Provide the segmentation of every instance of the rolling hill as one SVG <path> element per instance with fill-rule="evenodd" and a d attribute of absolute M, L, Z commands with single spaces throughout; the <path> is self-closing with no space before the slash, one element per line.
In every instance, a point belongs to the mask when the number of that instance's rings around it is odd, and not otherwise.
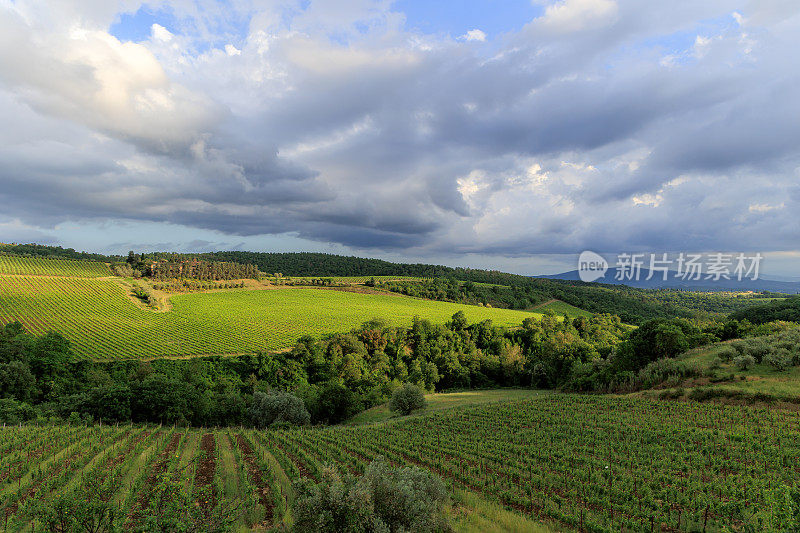
<path fill-rule="evenodd" d="M 261 286 L 259 291 L 242 289 L 172 295 L 167 310 L 159 312 L 138 304 L 131 295 L 132 285 L 121 278 L 96 277 L 102 263 L 78 263 L 71 265 L 68 276 L 51 274 L 71 261 L 34 258 L 10 261 L 5 257 L 0 263 L 0 324 L 18 320 L 33 334 L 55 329 L 69 338 L 79 356 L 98 359 L 176 357 L 280 350 L 292 346 L 300 336 L 345 332 L 371 319 L 383 319 L 390 325 L 409 325 L 415 316 L 442 324 L 458 311 L 463 311 L 470 323 L 488 319 L 501 326 L 517 326 L 528 316 L 542 316 L 536 313 L 432 301 L 387 294 L 369 294 L 317 288 Z M 45 275 L 19 274 L 23 271 L 49 273 Z M 1 274 L 12 268 L 15 274 Z"/>

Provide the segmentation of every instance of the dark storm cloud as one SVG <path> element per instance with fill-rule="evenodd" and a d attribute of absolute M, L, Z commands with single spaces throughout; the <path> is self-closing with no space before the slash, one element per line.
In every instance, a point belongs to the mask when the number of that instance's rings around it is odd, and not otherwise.
<path fill-rule="evenodd" d="M 0 8 L 0 108 L 6 124 L 0 135 L 0 196 L 6 215 L 33 231 L 66 221 L 129 220 L 171 223 L 243 236 L 288 233 L 315 241 L 339 243 L 353 248 L 508 255 L 627 249 L 735 248 L 788 249 L 796 248 L 800 141 L 800 104 L 795 95 L 800 73 L 790 60 L 800 42 L 800 8 L 792 2 L 566 0 L 545 3 L 544 14 L 518 31 L 483 44 L 405 32 L 389 10 L 367 9 L 354 0 L 334 18 L 315 14 L 317 2 L 287 18 L 278 7 L 233 3 L 232 20 L 251 19 L 247 37 L 228 48 L 201 44 L 230 37 L 199 32 L 174 35 L 159 25 L 143 43 L 121 43 L 107 33 L 115 6 L 101 2 L 78 8 L 21 1 Z M 182 28 L 213 27 L 180 5 L 174 10 Z M 208 241 L 187 244 L 193 250 L 215 249 L 220 243 Z"/>

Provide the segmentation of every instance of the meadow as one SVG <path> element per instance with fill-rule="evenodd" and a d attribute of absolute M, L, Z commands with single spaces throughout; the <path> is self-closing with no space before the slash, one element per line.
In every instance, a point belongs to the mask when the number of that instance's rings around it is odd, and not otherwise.
<path fill-rule="evenodd" d="M 493 524 L 495 531 L 562 529 L 590 531 L 700 531 L 775 530 L 780 503 L 800 468 L 800 413 L 758 408 L 594 396 L 545 394 L 469 407 L 434 409 L 430 414 L 351 427 L 305 428 L 259 431 L 241 428 L 193 429 L 153 426 L 105 426 L 101 427 L 31 426 L 0 429 L 0 515 L 7 531 L 22 531 L 37 517 L 35 504 L 61 494 L 99 503 L 113 502 L 117 524 L 142 527 L 147 516 L 169 521 L 169 512 L 185 521 L 231 516 L 240 531 L 291 523 L 292 481 L 305 476 L 317 480 L 324 465 L 331 464 L 343 474 L 361 474 L 370 461 L 380 456 L 397 465 L 417 465 L 443 477 L 455 498 L 450 512 L 456 531 L 475 530 L 474 524 Z M 159 507 L 171 489 L 175 499 L 167 509 Z"/>
<path fill-rule="evenodd" d="M 289 347 L 302 335 L 318 336 L 347 331 L 373 318 L 385 320 L 388 325 L 409 325 L 415 316 L 442 324 L 460 309 L 471 323 L 488 319 L 501 326 L 518 326 L 525 317 L 542 315 L 527 312 L 422 300 L 395 295 L 369 294 L 310 288 L 279 288 L 263 290 L 240 290 L 175 295 L 170 298 L 171 310 L 158 312 L 136 305 L 129 296 L 129 290 L 116 280 L 106 279 L 20 275 L 0 276 L 0 324 L 19 319 L 30 332 L 40 334 L 53 329 L 70 339 L 78 356 L 100 360 L 128 358 L 148 358 L 247 353 L 258 350 L 278 350 Z"/>

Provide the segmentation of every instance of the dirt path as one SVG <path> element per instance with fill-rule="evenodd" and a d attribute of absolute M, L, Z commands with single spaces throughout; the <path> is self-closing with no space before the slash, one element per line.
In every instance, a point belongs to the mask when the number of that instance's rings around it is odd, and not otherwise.
<path fill-rule="evenodd" d="M 530 308 L 532 310 L 538 309 L 544 307 L 553 303 L 559 302 L 559 300 L 555 299 L 551 299 L 536 305 Z"/>

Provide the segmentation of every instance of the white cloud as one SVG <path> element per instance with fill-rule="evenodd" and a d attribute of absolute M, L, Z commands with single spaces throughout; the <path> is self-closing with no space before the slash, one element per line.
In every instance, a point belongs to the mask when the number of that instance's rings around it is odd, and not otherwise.
<path fill-rule="evenodd" d="M 574 32 L 583 30 L 589 27 L 606 23 L 614 17 L 619 9 L 615 0 L 561 0 L 547 7 L 541 21 L 544 26 L 560 32 Z"/>
<path fill-rule="evenodd" d="M 482 42 L 486 41 L 487 36 L 485 32 L 484 32 L 479 29 L 474 29 L 467 32 L 461 38 L 467 41 L 477 41 Z"/>
<path fill-rule="evenodd" d="M 548 3 L 543 16 L 492 44 L 492 57 L 468 41 L 487 38 L 477 29 L 459 37 L 403 31 L 402 17 L 388 1 L 313 2 L 306 8 L 291 2 L 250 3 L 234 0 L 225 8 L 175 2 L 171 32 L 157 23 L 144 43 L 122 43 L 107 32 L 116 15 L 112 2 L 56 3 L 0 2 L 0 197 L 7 215 L 34 232 L 65 220 L 136 220 L 176 224 L 239 235 L 284 234 L 356 248 L 411 251 L 415 254 L 461 252 L 510 255 L 590 249 L 632 249 L 657 242 L 662 246 L 724 248 L 724 242 L 778 249 L 796 244 L 800 233 L 792 216 L 800 207 L 796 170 L 800 165 L 800 105 L 795 94 L 800 72 L 786 61 L 797 47 L 800 25 L 796 4 L 735 6 L 728 0 L 659 2 L 572 0 Z M 729 26 L 715 31 L 700 21 L 729 18 L 739 8 L 748 31 Z M 685 50 L 664 50 L 677 31 L 703 37 Z M 136 1 L 121 9 L 136 10 Z"/>

